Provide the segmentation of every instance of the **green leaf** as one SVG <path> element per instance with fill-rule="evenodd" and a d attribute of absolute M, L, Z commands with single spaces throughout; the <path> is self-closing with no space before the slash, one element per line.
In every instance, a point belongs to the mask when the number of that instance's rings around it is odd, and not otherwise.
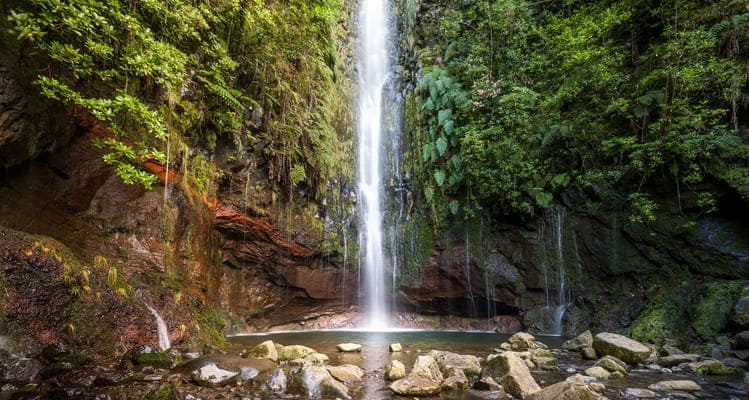
<path fill-rule="evenodd" d="M 428 143 L 423 146 L 422 157 L 423 161 L 428 161 L 431 157 L 431 156 L 433 149 L 433 145 L 432 143 Z"/>
<path fill-rule="evenodd" d="M 458 154 L 453 154 L 450 160 L 455 170 L 460 170 L 462 166 L 462 160 L 460 155 Z"/>
<path fill-rule="evenodd" d="M 448 206 L 452 214 L 454 215 L 458 213 L 460 205 L 458 201 L 456 200 L 452 200 L 449 204 Z"/>
<path fill-rule="evenodd" d="M 454 130 L 454 125 L 455 125 L 453 120 L 449 120 L 444 123 L 443 128 L 446 134 L 450 135 Z"/>
<path fill-rule="evenodd" d="M 570 179 L 569 175 L 567 173 L 563 173 L 557 175 L 552 178 L 551 183 L 552 188 L 554 189 L 558 188 L 562 186 L 566 186 L 569 183 Z"/>
<path fill-rule="evenodd" d="M 435 182 L 436 182 L 438 187 L 442 187 L 444 184 L 446 177 L 446 173 L 442 170 L 436 170 L 434 173 Z"/>
<path fill-rule="evenodd" d="M 447 120 L 448 121 L 452 115 L 452 110 L 448 109 L 443 109 L 438 112 L 438 123 L 440 126 L 444 126 Z"/>
<path fill-rule="evenodd" d="M 544 208 L 549 206 L 549 205 L 553 199 L 553 195 L 550 193 L 546 192 L 542 190 L 538 190 L 535 194 L 535 198 L 536 204 L 540 207 Z"/>
<path fill-rule="evenodd" d="M 447 140 L 443 137 L 439 137 L 436 142 L 435 144 L 440 156 L 444 155 L 447 149 L 448 145 Z"/>

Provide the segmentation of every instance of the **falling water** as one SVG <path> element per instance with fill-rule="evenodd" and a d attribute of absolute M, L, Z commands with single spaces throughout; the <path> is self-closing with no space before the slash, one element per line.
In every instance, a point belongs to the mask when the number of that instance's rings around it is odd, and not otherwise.
<path fill-rule="evenodd" d="M 386 47 L 388 35 L 388 24 L 386 0 L 362 0 L 359 14 L 360 32 L 358 121 L 359 159 L 359 180 L 361 225 L 360 230 L 360 243 L 364 243 L 365 295 L 365 311 L 368 316 L 367 324 L 370 329 L 387 328 L 387 307 L 385 297 L 385 279 L 382 231 L 382 205 L 381 148 L 383 113 L 383 89 L 386 82 L 389 67 Z"/>
<path fill-rule="evenodd" d="M 159 347 L 160 351 L 165 351 L 172 347 L 171 346 L 168 331 L 166 324 L 163 319 L 160 315 L 157 310 L 147 303 L 143 302 L 143 303 L 149 310 L 156 320 L 157 324 L 157 328 Z"/>
<path fill-rule="evenodd" d="M 564 207 L 550 207 L 548 219 L 550 223 L 552 232 L 552 236 L 550 245 L 553 247 L 553 259 L 551 262 L 553 270 L 549 272 L 549 266 L 545 267 L 544 275 L 547 309 L 552 311 L 552 329 L 551 334 L 558 335 L 562 335 L 562 322 L 564 314 L 569 306 L 570 302 L 566 279 L 565 262 L 563 248 L 563 244 L 564 224 L 566 216 L 566 212 Z M 556 282 L 556 299 L 551 296 L 551 283 Z M 549 277 L 550 272 L 554 272 L 554 276 Z"/>

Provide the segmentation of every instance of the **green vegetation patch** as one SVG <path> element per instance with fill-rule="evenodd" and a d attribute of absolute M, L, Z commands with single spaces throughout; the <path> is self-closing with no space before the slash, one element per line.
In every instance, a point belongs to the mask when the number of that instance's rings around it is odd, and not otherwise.
<path fill-rule="evenodd" d="M 735 303 L 738 299 L 741 290 L 738 282 L 715 282 L 707 285 L 702 292 L 702 297 L 695 307 L 692 323 L 692 326 L 696 334 L 705 341 L 713 341 L 716 337 L 727 325 L 729 316 Z"/>

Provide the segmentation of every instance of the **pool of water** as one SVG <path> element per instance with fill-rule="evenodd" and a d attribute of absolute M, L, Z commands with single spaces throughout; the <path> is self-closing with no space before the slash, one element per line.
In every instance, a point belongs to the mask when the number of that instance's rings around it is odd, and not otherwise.
<path fill-rule="evenodd" d="M 369 332 L 365 331 L 297 331 L 285 333 L 255 334 L 229 337 L 234 352 L 253 347 L 267 339 L 285 345 L 298 344 L 308 346 L 330 357 L 329 365 L 353 364 L 365 369 L 365 377 L 354 399 L 363 400 L 401 399 L 388 389 L 388 383 L 383 379 L 384 369 L 393 358 L 404 363 L 408 372 L 417 356 L 433 350 L 440 350 L 463 354 L 469 354 L 484 358 L 493 353 L 510 335 L 482 332 L 402 331 Z M 626 378 L 603 381 L 607 388 L 604 394 L 611 399 L 626 399 L 623 392 L 629 388 L 647 388 L 650 384 L 663 380 L 689 379 L 701 384 L 704 390 L 696 395 L 702 399 L 749 399 L 749 388 L 743 382 L 743 375 L 723 377 L 709 377 L 642 368 L 632 370 Z M 532 370 L 532 374 L 538 383 L 543 387 L 559 382 L 576 373 L 580 373 L 593 365 L 593 361 L 581 359 L 578 354 L 554 350 L 559 361 L 559 369 L 555 371 Z M 364 345 L 361 353 L 339 353 L 336 348 L 336 344 L 350 342 Z M 457 400 L 466 400 L 479 398 L 475 392 L 470 390 L 460 393 L 445 393 L 439 398 Z M 537 340 L 544 343 L 553 349 L 560 349 L 563 339 L 553 336 L 537 336 Z M 398 342 L 402 345 L 403 351 L 399 353 L 389 353 L 389 344 Z M 676 398 L 663 396 L 659 399 Z"/>

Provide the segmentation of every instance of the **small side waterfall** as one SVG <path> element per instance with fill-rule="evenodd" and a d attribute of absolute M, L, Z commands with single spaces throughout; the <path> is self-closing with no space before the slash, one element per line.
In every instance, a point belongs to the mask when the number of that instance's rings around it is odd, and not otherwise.
<path fill-rule="evenodd" d="M 143 301 L 143 303 L 151 313 L 156 320 L 157 326 L 158 340 L 158 344 L 160 351 L 165 351 L 171 348 L 171 345 L 167 326 L 165 322 L 157 310 L 147 303 Z"/>
<path fill-rule="evenodd" d="M 359 17 L 359 38 L 360 42 L 359 55 L 358 139 L 359 143 L 359 189 L 361 203 L 359 207 L 361 218 L 359 239 L 363 250 L 364 286 L 365 293 L 364 310 L 367 315 L 366 325 L 372 329 L 388 328 L 388 314 L 386 298 L 384 254 L 383 249 L 383 230 L 382 193 L 383 189 L 381 152 L 383 127 L 383 91 L 388 77 L 389 67 L 387 49 L 388 31 L 387 0 L 363 0 L 360 6 Z"/>
<path fill-rule="evenodd" d="M 546 225 L 552 236 L 545 238 L 545 242 L 550 253 L 544 269 L 544 275 L 546 302 L 546 309 L 551 315 L 552 321 L 551 334 L 560 336 L 563 332 L 562 321 L 565 313 L 571 302 L 569 291 L 567 284 L 566 269 L 564 253 L 564 226 L 566 215 L 566 208 L 554 206 L 548 210 Z M 544 231 L 542 235 L 547 234 Z"/>

